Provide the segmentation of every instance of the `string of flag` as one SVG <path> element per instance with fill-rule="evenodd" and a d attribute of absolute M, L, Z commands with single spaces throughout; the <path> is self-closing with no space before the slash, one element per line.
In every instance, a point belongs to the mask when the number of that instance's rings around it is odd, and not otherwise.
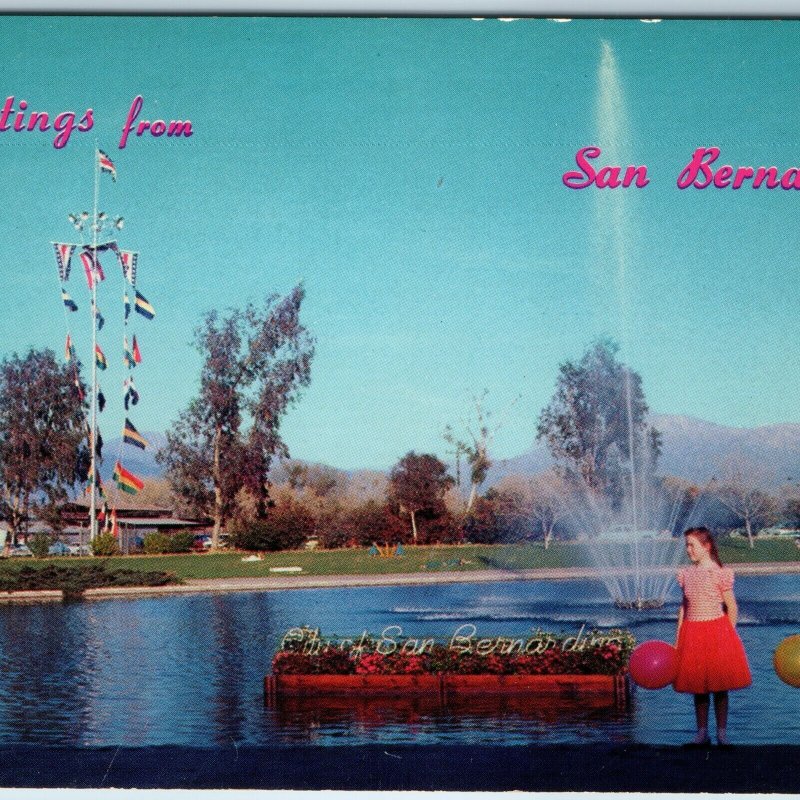
<path fill-rule="evenodd" d="M 116 240 L 99 243 L 52 242 L 65 320 L 66 334 L 64 353 L 65 363 L 71 364 L 81 405 L 85 400 L 80 384 L 76 343 L 70 320 L 72 314 L 79 311 L 79 303 L 68 290 L 75 253 L 81 263 L 90 295 L 89 307 L 96 344 L 92 355 L 98 371 L 105 373 L 109 366 L 109 361 L 102 344 L 97 337 L 107 322 L 97 303 L 91 298 L 97 295 L 100 286 L 107 278 L 107 258 L 113 258 L 119 265 L 123 280 L 122 305 L 123 326 L 122 361 L 127 370 L 122 385 L 122 395 L 125 412 L 125 420 L 112 478 L 117 491 L 135 495 L 144 488 L 143 480 L 125 467 L 123 444 L 143 451 L 149 444 L 130 419 L 130 413 L 139 402 L 140 396 L 130 372 L 144 361 L 139 339 L 133 323 L 139 316 L 149 321 L 155 318 L 156 310 L 137 286 L 138 252 L 120 248 Z M 118 534 L 117 508 L 110 509 L 97 465 L 102 459 L 103 440 L 98 425 L 94 438 L 87 418 L 89 449 L 93 456 L 88 467 L 79 471 L 86 482 L 87 493 L 97 490 L 103 503 L 97 516 L 106 531 Z M 109 174 L 116 183 L 117 169 L 111 158 L 101 150 L 95 150 L 96 166 L 102 174 Z M 70 214 L 70 220 L 81 233 L 88 215 L 85 211 L 80 217 Z M 101 414 L 106 406 L 106 399 L 98 383 L 97 389 L 97 409 Z M 106 216 L 102 212 L 93 222 L 96 231 Z M 118 218 L 114 226 L 122 228 L 122 218 Z"/>

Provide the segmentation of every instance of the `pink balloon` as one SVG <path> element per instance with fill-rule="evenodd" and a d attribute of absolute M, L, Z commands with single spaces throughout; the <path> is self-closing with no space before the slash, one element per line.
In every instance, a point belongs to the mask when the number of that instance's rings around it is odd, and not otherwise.
<path fill-rule="evenodd" d="M 676 649 L 665 641 L 654 640 L 643 643 L 635 648 L 630 658 L 629 669 L 631 677 L 636 684 L 645 689 L 658 689 L 666 687 L 674 681 L 676 670 Z"/>

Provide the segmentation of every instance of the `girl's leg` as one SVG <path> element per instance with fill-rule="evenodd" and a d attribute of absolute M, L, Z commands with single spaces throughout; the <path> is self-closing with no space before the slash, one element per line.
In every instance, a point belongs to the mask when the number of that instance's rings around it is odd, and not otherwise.
<path fill-rule="evenodd" d="M 717 733 L 717 740 L 720 745 L 728 744 L 727 731 L 728 707 L 728 691 L 714 692 L 714 704 Z"/>
<path fill-rule="evenodd" d="M 702 744 L 708 742 L 708 723 L 710 703 L 710 697 L 708 693 L 694 695 L 694 700 L 696 719 L 697 733 L 693 742 L 696 744 Z"/>

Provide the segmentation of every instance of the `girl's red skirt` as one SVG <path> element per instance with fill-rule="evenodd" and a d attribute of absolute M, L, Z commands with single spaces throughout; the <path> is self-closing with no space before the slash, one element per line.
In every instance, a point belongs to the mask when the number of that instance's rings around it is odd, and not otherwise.
<path fill-rule="evenodd" d="M 677 670 L 673 685 L 675 691 L 698 694 L 746 688 L 753 682 L 743 645 L 728 617 L 724 615 L 709 621 L 694 621 L 684 620 L 680 628 L 677 646 Z"/>

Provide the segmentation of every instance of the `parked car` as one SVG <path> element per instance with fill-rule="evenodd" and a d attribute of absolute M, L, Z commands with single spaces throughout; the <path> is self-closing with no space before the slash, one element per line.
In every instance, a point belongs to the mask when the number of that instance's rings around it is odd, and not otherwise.
<path fill-rule="evenodd" d="M 56 541 L 50 546 L 48 550 L 48 554 L 54 556 L 66 556 L 71 554 L 71 550 L 70 546 L 65 543 L 60 541 Z"/>
<path fill-rule="evenodd" d="M 204 552 L 212 547 L 212 536 L 205 534 L 199 534 L 194 536 L 193 542 L 190 549 L 195 552 Z"/>
<path fill-rule="evenodd" d="M 23 544 L 17 544 L 11 548 L 10 556 L 15 557 L 32 557 L 33 555 L 31 550 L 27 545 Z"/>
<path fill-rule="evenodd" d="M 81 545 L 69 545 L 69 554 L 77 556 L 88 556 L 92 554 L 90 548 L 88 544 Z"/>

